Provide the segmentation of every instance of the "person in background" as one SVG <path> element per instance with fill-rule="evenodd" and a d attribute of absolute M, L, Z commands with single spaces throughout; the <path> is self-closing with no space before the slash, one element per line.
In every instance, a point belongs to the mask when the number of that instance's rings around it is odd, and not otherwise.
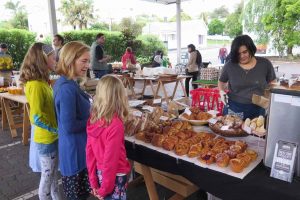
<path fill-rule="evenodd" d="M 7 44 L 3 43 L 1 43 L 0 46 L 0 55 L 6 55 L 8 51 L 8 47 Z"/>
<path fill-rule="evenodd" d="M 90 48 L 81 42 L 73 41 L 64 45 L 61 51 L 56 73 L 61 76 L 56 82 L 54 86 L 54 101 L 58 124 L 59 145 L 59 155 L 60 165 L 59 165 L 62 176 L 62 183 L 64 192 L 69 200 L 82 200 L 88 198 L 90 191 L 86 166 L 86 157 L 85 148 L 87 139 L 86 128 L 86 124 L 89 117 L 90 103 L 90 96 L 80 89 L 77 80 L 86 76 L 87 70 L 89 68 L 90 54 Z"/>
<path fill-rule="evenodd" d="M 89 179 L 93 194 L 101 200 L 107 199 L 114 200 L 126 200 L 127 175 L 130 171 L 130 164 L 126 157 L 126 151 L 124 143 L 124 122 L 128 115 L 128 102 L 125 89 L 121 80 L 114 76 L 108 75 L 99 80 L 96 90 L 96 93 L 87 126 L 87 130 L 88 136 L 86 150 L 88 173 L 89 171 Z"/>
<path fill-rule="evenodd" d="M 57 63 L 59 59 L 59 57 L 60 51 L 63 46 L 64 42 L 64 38 L 61 35 L 57 34 L 55 36 L 54 34 L 53 41 L 53 45 L 55 49 L 55 57 Z"/>
<path fill-rule="evenodd" d="M 223 64 L 225 63 L 225 60 L 228 54 L 225 43 L 222 48 L 219 49 L 219 53 L 218 57 L 220 60 L 222 65 Z"/>
<path fill-rule="evenodd" d="M 187 96 L 189 96 L 189 86 L 190 80 L 195 81 L 198 79 L 199 71 L 199 69 L 202 63 L 202 57 L 200 53 L 195 47 L 193 44 L 189 44 L 191 45 L 188 45 L 188 51 L 190 54 L 190 56 L 187 65 L 187 70 L 186 75 L 192 76 L 192 78 L 186 78 L 185 83 L 185 87 Z M 197 84 L 193 84 L 193 88 L 195 89 L 199 87 L 198 86 Z"/>
<path fill-rule="evenodd" d="M 162 65 L 163 61 L 163 52 L 161 50 L 157 50 L 155 53 L 155 54 L 152 59 L 152 67 L 158 67 Z"/>
<path fill-rule="evenodd" d="M 131 47 L 127 47 L 126 50 L 126 51 L 122 57 L 121 59 L 123 66 L 122 64 L 122 69 L 124 70 L 128 68 L 134 67 L 136 64 L 137 63 Z"/>
<path fill-rule="evenodd" d="M 30 107 L 30 121 L 32 125 L 32 138 L 30 146 L 30 165 L 34 171 L 41 171 L 41 176 L 38 193 L 41 200 L 46 200 L 51 199 L 56 200 L 60 199 L 59 195 L 57 174 L 58 162 L 58 134 L 56 118 L 53 99 L 53 91 L 49 84 L 49 70 L 55 67 L 54 51 L 51 46 L 41 43 L 36 43 L 31 46 L 26 55 L 22 64 L 21 69 L 20 80 L 25 86 L 25 94 Z"/>
<path fill-rule="evenodd" d="M 271 82 L 276 79 L 275 71 L 270 61 L 264 58 L 255 56 L 256 48 L 252 39 L 247 35 L 236 36 L 231 45 L 230 60 L 224 65 L 218 84 L 222 101 L 226 103 L 224 99 L 226 95 L 225 91 L 228 87 L 229 92 L 227 93 L 228 97 L 228 103 L 224 109 L 224 115 L 229 114 L 234 114 L 239 116 L 244 119 L 248 118 L 252 119 L 265 114 L 265 110 L 262 108 L 252 103 L 252 98 L 253 94 L 263 96 L 265 90 Z"/>
<path fill-rule="evenodd" d="M 112 72 L 112 68 L 111 64 L 106 63 L 110 61 L 112 57 L 110 55 L 106 55 L 104 49 L 105 39 L 105 35 L 102 33 L 100 33 L 96 35 L 96 41 L 94 42 L 93 43 L 91 47 L 91 62 L 90 64 L 93 71 L 95 75 L 95 77 L 100 79 L 103 76 Z"/>

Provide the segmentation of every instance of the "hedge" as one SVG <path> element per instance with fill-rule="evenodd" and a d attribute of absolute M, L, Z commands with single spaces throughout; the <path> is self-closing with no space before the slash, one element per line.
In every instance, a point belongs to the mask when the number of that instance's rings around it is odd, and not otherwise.
<path fill-rule="evenodd" d="M 35 41 L 35 37 L 36 37 L 34 33 L 25 30 L 15 29 L 6 30 L 4 29 L 0 29 L 0 43 L 6 43 L 8 46 L 8 50 L 13 59 L 15 69 L 19 69 L 22 63 L 26 53 L 29 48 Z"/>
<path fill-rule="evenodd" d="M 134 52 L 139 61 L 143 64 L 150 61 L 150 59 L 153 55 L 156 50 L 163 50 L 166 54 L 166 49 L 163 43 L 159 39 L 158 37 L 151 35 L 144 35 L 140 36 L 133 41 L 127 41 L 123 34 L 120 32 L 112 32 L 96 30 L 82 30 L 80 31 L 73 31 L 65 32 L 61 33 L 66 41 L 64 42 L 75 41 L 81 41 L 87 44 L 87 45 L 91 45 L 95 40 L 96 35 L 101 32 L 105 34 L 106 39 L 105 48 L 105 52 L 113 57 L 113 61 L 120 61 L 122 55 L 123 55 L 128 44 L 132 47 Z M 14 64 L 14 68 L 19 69 L 26 53 L 29 48 L 35 41 L 36 36 L 34 33 L 24 30 L 14 29 L 8 30 L 0 29 L 0 43 L 5 43 L 8 45 L 10 54 L 13 58 Z M 48 36 L 44 43 L 49 43 L 53 40 Z"/>

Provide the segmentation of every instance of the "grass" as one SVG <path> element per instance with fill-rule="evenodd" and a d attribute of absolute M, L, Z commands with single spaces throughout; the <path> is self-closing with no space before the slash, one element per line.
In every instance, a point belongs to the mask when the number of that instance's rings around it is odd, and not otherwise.
<path fill-rule="evenodd" d="M 219 45 L 217 46 L 225 44 L 227 45 L 231 44 L 231 41 L 225 40 L 214 40 L 208 39 L 207 41 L 207 45 L 210 46 Z"/>

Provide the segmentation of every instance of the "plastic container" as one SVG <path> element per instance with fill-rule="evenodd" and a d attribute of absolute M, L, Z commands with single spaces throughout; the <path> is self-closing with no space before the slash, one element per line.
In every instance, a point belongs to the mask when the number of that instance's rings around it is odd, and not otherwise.
<path fill-rule="evenodd" d="M 190 93 L 192 96 L 192 107 L 197 107 L 201 109 L 202 111 L 206 112 L 211 110 L 215 110 L 219 113 L 217 114 L 220 115 L 222 114 L 224 105 L 220 98 L 219 90 L 214 88 L 200 88 L 190 91 Z"/>

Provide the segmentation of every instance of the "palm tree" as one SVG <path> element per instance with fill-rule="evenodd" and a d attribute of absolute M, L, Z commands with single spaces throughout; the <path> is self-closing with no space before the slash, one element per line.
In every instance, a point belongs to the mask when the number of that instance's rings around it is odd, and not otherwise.
<path fill-rule="evenodd" d="M 83 29 L 87 28 L 88 21 L 89 22 L 90 22 L 94 20 L 93 13 L 93 1 L 91 0 L 61 0 L 61 4 L 62 4 L 61 8 L 59 10 L 61 11 L 65 18 L 65 22 L 70 25 L 73 26 L 74 30 L 78 26 L 80 30 Z"/>
<path fill-rule="evenodd" d="M 27 13 L 25 9 L 25 6 L 20 4 L 20 1 L 18 1 L 15 3 L 11 0 L 5 3 L 5 7 L 6 9 L 10 9 L 13 13 L 13 18 L 8 22 L 10 23 L 12 27 L 17 28 L 24 29 L 28 29 L 28 18 Z"/>

